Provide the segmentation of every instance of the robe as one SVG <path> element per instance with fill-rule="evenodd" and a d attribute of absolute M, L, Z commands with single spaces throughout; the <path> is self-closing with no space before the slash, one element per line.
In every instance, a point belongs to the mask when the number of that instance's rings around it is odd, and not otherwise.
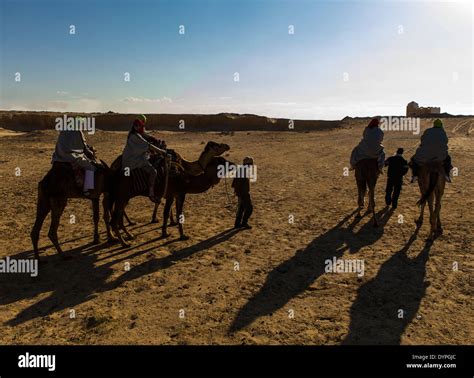
<path fill-rule="evenodd" d="M 52 162 L 62 162 L 75 163 L 85 170 L 95 171 L 96 167 L 92 163 L 90 159 L 85 155 L 84 149 L 87 148 L 85 138 L 81 130 L 76 130 L 70 131 L 64 130 L 59 133 L 59 134 L 55 149 L 52 158 Z"/>
<path fill-rule="evenodd" d="M 352 166 L 355 166 L 358 161 L 365 159 L 379 159 L 379 166 L 383 168 L 384 162 L 384 147 L 382 143 L 384 136 L 384 132 L 378 127 L 370 128 L 366 127 L 364 130 L 362 139 L 357 146 L 353 149 L 350 162 Z"/>
<path fill-rule="evenodd" d="M 138 168 L 142 168 L 146 167 L 150 165 L 149 160 L 149 142 L 145 139 L 138 133 L 134 132 L 128 136 L 127 142 L 122 154 L 122 169 L 128 167 L 130 170 Z"/>
<path fill-rule="evenodd" d="M 426 130 L 423 134 L 421 138 L 421 142 L 415 153 L 413 157 L 416 163 L 421 164 L 431 161 L 436 162 L 443 161 L 447 158 L 448 154 L 448 137 L 445 131 L 442 127 L 433 127 Z"/>

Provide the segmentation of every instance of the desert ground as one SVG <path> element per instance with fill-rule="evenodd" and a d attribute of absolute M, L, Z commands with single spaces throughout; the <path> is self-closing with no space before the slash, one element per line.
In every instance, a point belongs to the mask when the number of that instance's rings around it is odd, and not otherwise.
<path fill-rule="evenodd" d="M 340 128 L 309 132 L 286 132 L 240 131 L 233 134 L 214 132 L 154 132 L 187 159 L 197 158 L 206 141 L 226 142 L 231 146 L 227 159 L 238 163 L 247 155 L 253 156 L 258 169 L 258 180 L 250 185 L 254 208 L 251 230 L 232 231 L 235 203 L 229 181 L 220 183 L 205 194 L 188 195 L 185 206 L 185 230 L 191 239 L 180 242 L 177 228 L 170 228 L 171 237 L 160 240 L 159 224 L 150 224 L 153 205 L 147 198 L 134 198 L 126 209 L 137 225 L 130 227 L 136 237 L 131 248 L 106 243 L 105 226 L 101 221 L 102 245 L 92 245 L 92 210 L 87 200 L 70 200 L 62 218 L 59 236 L 65 251 L 74 258 L 64 261 L 58 256 L 47 236 L 50 216 L 43 226 L 40 242 L 44 262 L 36 278 L 23 274 L 0 274 L 0 344 L 471 344 L 474 338 L 473 277 L 473 223 L 474 151 L 472 118 L 450 118 L 444 120 L 449 136 L 453 164 L 460 172 L 446 187 L 441 215 L 445 233 L 432 244 L 425 242 L 429 232 L 428 216 L 422 227 L 416 232 L 418 186 L 405 180 L 398 210 L 383 209 L 386 175 L 381 176 L 377 185 L 376 204 L 380 227 L 373 228 L 368 215 L 356 221 L 356 187 L 353 171 L 344 176 L 351 150 L 357 143 L 367 120 L 345 120 Z M 30 258 L 32 246 L 29 236 L 35 217 L 37 183 L 48 171 L 57 133 L 44 130 L 18 133 L 2 129 L 0 136 L 0 176 L 1 182 L 0 257 Z M 87 140 L 95 146 L 100 157 L 110 164 L 123 148 L 127 133 L 99 130 Z M 388 157 L 399 147 L 405 147 L 407 159 L 413 153 L 420 136 L 407 132 L 386 131 L 384 145 Z M 334 258 L 363 259 L 366 273 L 361 278 L 355 273 L 325 273 L 325 260 Z M 431 122 L 422 120 L 422 130 Z"/>

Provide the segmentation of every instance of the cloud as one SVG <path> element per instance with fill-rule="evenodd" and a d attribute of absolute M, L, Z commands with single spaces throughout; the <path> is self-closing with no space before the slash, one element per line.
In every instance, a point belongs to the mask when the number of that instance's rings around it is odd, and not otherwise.
<path fill-rule="evenodd" d="M 49 110 L 56 111 L 60 111 L 68 109 L 69 105 L 69 102 L 60 100 L 56 101 L 49 101 L 46 106 L 48 111 Z"/>
<path fill-rule="evenodd" d="M 165 96 L 165 97 L 153 99 L 152 98 L 134 97 L 127 97 L 122 101 L 129 103 L 172 103 L 172 99 L 168 97 Z"/>
<path fill-rule="evenodd" d="M 264 104 L 264 105 L 271 106 L 293 106 L 298 104 L 295 102 L 269 102 Z"/>

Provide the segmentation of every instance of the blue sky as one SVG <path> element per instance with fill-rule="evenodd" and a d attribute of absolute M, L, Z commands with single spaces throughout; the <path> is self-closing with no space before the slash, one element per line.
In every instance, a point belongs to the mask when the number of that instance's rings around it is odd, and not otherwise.
<path fill-rule="evenodd" d="M 473 114 L 473 11 L 471 2 L 390 1 L 244 0 L 115 0 L 14 0 L 0 0 L 0 63 L 0 109 L 75 111 L 113 111 L 135 113 L 209 113 L 226 112 L 249 113 L 297 119 L 337 119 L 348 115 L 403 114 L 407 102 L 414 100 L 425 106 L 432 105 L 454 114 Z M 185 35 L 179 34 L 179 25 L 185 25 Z M 21 82 L 14 81 L 16 72 L 21 73 Z M 124 72 L 130 73 L 130 82 L 124 81 Z M 76 34 L 70 35 L 70 25 L 75 25 Z M 294 34 L 288 34 L 290 24 L 294 26 Z M 239 73 L 239 81 L 234 81 L 235 73 Z"/>

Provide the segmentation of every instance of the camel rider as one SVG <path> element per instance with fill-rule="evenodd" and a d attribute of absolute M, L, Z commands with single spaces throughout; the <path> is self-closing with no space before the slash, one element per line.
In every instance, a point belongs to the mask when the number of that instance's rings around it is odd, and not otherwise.
<path fill-rule="evenodd" d="M 133 123 L 132 128 L 138 129 L 143 131 L 139 134 L 148 142 L 161 149 L 166 149 L 166 144 L 164 140 L 160 140 L 149 134 L 145 127 L 147 120 L 146 116 L 142 114 L 142 115 L 137 116 Z"/>
<path fill-rule="evenodd" d="M 433 127 L 426 129 L 422 136 L 420 144 L 411 160 L 411 165 L 413 177 L 411 181 L 412 183 L 417 181 L 419 169 L 420 165 L 430 162 L 442 162 L 445 170 L 446 181 L 451 182 L 450 176 L 449 175 L 452 168 L 451 162 L 451 158 L 448 153 L 448 137 L 443 127 L 443 123 L 440 119 L 436 119 L 433 123 Z"/>
<path fill-rule="evenodd" d="M 166 157 L 166 151 L 156 146 L 150 141 L 150 136 L 145 132 L 146 117 L 143 115 L 139 115 L 135 120 L 131 129 L 128 135 L 127 142 L 122 155 L 122 169 L 128 168 L 131 170 L 139 168 L 143 169 L 147 173 L 149 181 L 149 196 L 151 200 L 155 202 L 156 200 L 154 192 L 154 187 L 157 174 L 156 170 L 149 161 L 150 156 L 149 153 L 150 150 Z"/>
<path fill-rule="evenodd" d="M 379 126 L 379 118 L 373 118 L 364 130 L 362 138 L 358 145 L 352 151 L 350 160 L 351 170 L 354 169 L 358 161 L 365 159 L 377 159 L 379 170 L 382 173 L 385 158 L 384 147 L 382 143 L 384 137 L 384 133 Z"/>
<path fill-rule="evenodd" d="M 85 137 L 81 130 L 62 130 L 59 134 L 54 153 L 52 156 L 52 163 L 57 162 L 66 162 L 72 165 L 73 170 L 84 170 L 84 179 L 78 175 L 76 175 L 76 181 L 78 185 L 83 185 L 83 195 L 90 195 L 89 190 L 94 190 L 94 173 L 97 169 L 97 165 L 94 161 L 94 153 L 89 145 L 87 145 Z"/>

